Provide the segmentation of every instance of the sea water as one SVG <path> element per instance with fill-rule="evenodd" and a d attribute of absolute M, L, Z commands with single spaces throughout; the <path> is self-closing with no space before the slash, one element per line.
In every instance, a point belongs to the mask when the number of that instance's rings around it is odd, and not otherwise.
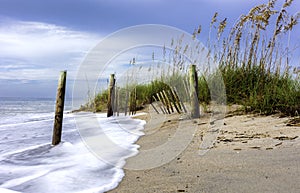
<path fill-rule="evenodd" d="M 9 98 L 0 98 L 0 192 L 34 192 L 41 193 L 54 192 L 59 193 L 88 192 L 103 192 L 115 188 L 124 176 L 122 167 L 125 163 L 126 158 L 137 153 L 138 146 L 134 144 L 138 138 L 142 135 L 141 129 L 145 123 L 144 121 L 129 118 L 131 117 L 106 118 L 104 114 L 82 113 L 75 114 L 71 113 L 64 113 L 62 141 L 58 146 L 51 146 L 52 132 L 54 121 L 55 99 L 31 99 Z M 111 157 L 118 162 L 111 163 L 96 155 L 85 143 L 77 127 L 75 116 L 79 117 L 96 118 L 99 125 L 96 124 L 89 127 L 89 136 L 104 135 L 119 146 L 126 147 L 126 153 L 112 150 L 111 148 L 106 156 Z M 67 101 L 65 105 L 65 112 L 71 111 L 71 102 Z M 102 124 L 102 129 L 98 126 Z"/>

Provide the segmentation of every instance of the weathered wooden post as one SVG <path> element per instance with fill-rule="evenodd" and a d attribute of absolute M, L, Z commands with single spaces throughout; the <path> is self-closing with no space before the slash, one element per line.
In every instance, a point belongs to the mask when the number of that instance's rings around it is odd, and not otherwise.
<path fill-rule="evenodd" d="M 59 78 L 57 91 L 56 102 L 56 106 L 55 115 L 53 132 L 52 141 L 52 145 L 56 145 L 60 143 L 61 141 L 62 130 L 63 116 L 64 106 L 65 94 L 66 80 L 66 76 L 67 72 L 66 71 L 62 71 Z"/>
<path fill-rule="evenodd" d="M 130 98 L 129 111 L 129 115 L 134 115 L 136 110 L 136 87 L 131 93 Z"/>
<path fill-rule="evenodd" d="M 134 110 L 133 115 L 135 115 L 137 110 L 137 90 L 135 86 L 134 95 Z"/>
<path fill-rule="evenodd" d="M 199 104 L 198 99 L 198 78 L 196 70 L 196 65 L 191 65 L 189 69 L 189 74 L 190 90 L 191 108 L 191 117 L 194 118 L 199 118 L 200 116 Z"/>
<path fill-rule="evenodd" d="M 116 110 L 117 116 L 119 116 L 119 112 L 121 107 L 120 94 L 120 88 L 117 87 L 116 92 Z"/>
<path fill-rule="evenodd" d="M 113 111 L 114 116 L 119 116 L 119 89 L 117 85 L 115 83 L 114 96 Z"/>
<path fill-rule="evenodd" d="M 128 103 L 129 97 L 131 94 L 127 89 L 126 89 L 125 103 L 125 108 L 124 106 L 125 110 L 124 108 L 125 116 L 127 116 Z M 130 108 L 129 110 L 129 115 L 130 113 Z"/>
<path fill-rule="evenodd" d="M 108 95 L 107 110 L 107 117 L 109 117 L 113 116 L 113 112 L 114 96 L 114 92 L 115 80 L 115 76 L 116 75 L 112 74 L 110 76 L 109 88 Z"/>
<path fill-rule="evenodd" d="M 185 88 L 186 95 L 189 95 L 190 91 L 189 84 L 188 85 L 189 81 L 190 80 L 183 79 L 184 88 Z M 186 98 L 181 99 L 185 101 Z"/>

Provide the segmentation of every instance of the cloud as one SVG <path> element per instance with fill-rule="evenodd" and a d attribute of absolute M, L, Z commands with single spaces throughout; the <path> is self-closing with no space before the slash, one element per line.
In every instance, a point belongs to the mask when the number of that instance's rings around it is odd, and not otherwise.
<path fill-rule="evenodd" d="M 49 68 L 37 69 L 17 69 L 13 68 L 12 70 L 6 71 L 0 71 L 0 75 L 1 79 L 10 80 L 33 80 L 51 80 L 53 77 L 54 74 L 57 79 L 58 75 L 57 70 Z"/>
<path fill-rule="evenodd" d="M 49 79 L 56 79 L 58 75 L 57 72 L 61 70 L 70 70 L 74 76 L 77 67 L 83 59 L 87 52 L 96 45 L 101 38 L 100 35 L 69 29 L 65 27 L 47 23 L 27 21 L 20 21 L 0 18 L 0 67 L 0 79 L 38 80 Z"/>

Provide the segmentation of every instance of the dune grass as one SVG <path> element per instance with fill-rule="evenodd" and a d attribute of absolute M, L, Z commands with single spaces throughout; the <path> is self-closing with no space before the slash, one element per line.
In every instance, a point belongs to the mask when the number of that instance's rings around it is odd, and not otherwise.
<path fill-rule="evenodd" d="M 254 112 L 258 112 L 262 114 L 267 114 L 280 113 L 293 116 L 300 113 L 300 93 L 299 72 L 294 74 L 291 68 L 294 68 L 294 72 L 298 72 L 296 66 L 291 66 L 290 62 L 292 53 L 290 46 L 290 38 L 294 28 L 298 23 L 300 17 L 299 13 L 291 15 L 288 13 L 289 7 L 293 5 L 293 0 L 288 0 L 284 1 L 279 10 L 275 10 L 277 0 L 270 0 L 268 3 L 255 6 L 246 14 L 241 16 L 234 26 L 229 31 L 229 35 L 223 37 L 223 33 L 226 27 L 226 19 L 222 20 L 218 23 L 217 12 L 213 17 L 211 21 L 211 33 L 215 28 L 217 40 L 214 42 L 209 41 L 207 46 L 210 50 L 211 55 L 218 64 L 225 84 L 227 101 L 230 104 L 240 104 L 250 108 Z M 204 96 L 200 97 L 200 101 L 208 101 L 209 95 L 202 76 L 199 80 L 201 86 L 199 94 Z M 194 36 L 200 35 L 195 29 Z"/>
<path fill-rule="evenodd" d="M 269 114 L 280 113 L 290 116 L 294 116 L 300 114 L 300 91 L 299 70 L 290 64 L 292 51 L 290 47 L 290 38 L 294 28 L 298 23 L 300 17 L 299 13 L 291 15 L 288 12 L 290 6 L 293 6 L 293 0 L 285 0 L 278 11 L 276 8 L 277 0 L 271 0 L 267 3 L 258 5 L 254 7 L 246 14 L 241 16 L 232 28 L 228 29 L 227 28 L 227 19 L 223 19 L 218 22 L 218 15 L 216 12 L 211 21 L 210 34 L 206 45 L 209 51 L 208 57 L 213 58 L 214 62 L 219 63 L 219 69 L 223 78 L 226 90 L 226 98 L 228 104 L 240 104 L 252 112 L 269 115 Z M 186 78 L 184 75 L 176 73 L 170 76 L 155 80 L 147 84 L 136 85 L 136 99 L 139 107 L 152 102 L 154 94 L 161 91 L 169 88 L 170 83 Z M 199 71 L 198 83 L 199 91 L 198 95 L 200 103 L 209 104 L 211 100 L 211 94 L 207 82 L 219 78 L 212 74 L 209 78 L 210 80 Z M 180 45 L 180 40 L 171 45 L 176 52 L 171 53 L 174 69 L 184 69 L 182 58 L 176 48 L 184 48 L 184 53 L 189 45 Z M 95 96 L 96 111 L 100 111 L 105 109 L 105 103 L 107 95 L 107 90 Z M 201 34 L 201 25 L 192 33 L 195 39 Z M 185 90 L 184 85 L 180 85 L 181 90 Z M 292 67 L 295 68 L 293 75 Z M 212 38 L 214 33 L 216 38 Z M 227 30 L 228 33 L 223 32 Z"/>

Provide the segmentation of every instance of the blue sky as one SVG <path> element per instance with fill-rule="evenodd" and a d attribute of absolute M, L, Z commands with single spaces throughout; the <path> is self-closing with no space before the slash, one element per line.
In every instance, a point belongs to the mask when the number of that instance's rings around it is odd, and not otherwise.
<path fill-rule="evenodd" d="M 72 81 L 76 75 L 77 70 L 88 51 L 95 47 L 99 41 L 109 34 L 126 27 L 142 24 L 158 24 L 169 25 L 191 33 L 198 25 L 202 24 L 203 32 L 200 36 L 200 41 L 206 41 L 208 34 L 208 28 L 211 18 L 215 12 L 219 13 L 219 19 L 227 18 L 228 23 L 231 27 L 239 16 L 246 13 L 255 5 L 267 1 L 231 0 L 115 0 L 103 0 L 0 0 L 0 97 L 55 97 L 57 80 L 60 70 L 68 70 L 68 89 L 67 96 L 72 96 Z M 291 13 L 299 11 L 300 1 L 296 0 Z M 296 37 L 295 42 L 299 42 L 300 37 Z M 296 31 L 300 31 L 298 25 Z"/>

